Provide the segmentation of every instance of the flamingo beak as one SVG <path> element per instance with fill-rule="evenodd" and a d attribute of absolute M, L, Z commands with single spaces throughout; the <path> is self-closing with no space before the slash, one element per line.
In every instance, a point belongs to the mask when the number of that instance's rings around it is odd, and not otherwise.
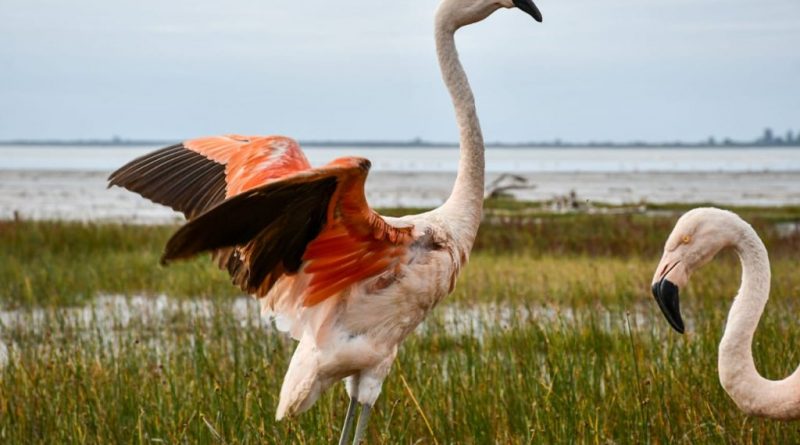
<path fill-rule="evenodd" d="M 537 22 L 542 22 L 543 18 L 541 13 L 532 0 L 513 0 L 514 5 L 521 10 L 532 16 Z"/>
<path fill-rule="evenodd" d="M 671 327 L 679 333 L 683 334 L 685 329 L 680 311 L 679 292 L 679 287 L 665 277 L 657 281 L 652 286 L 652 293 L 658 305 Z"/>

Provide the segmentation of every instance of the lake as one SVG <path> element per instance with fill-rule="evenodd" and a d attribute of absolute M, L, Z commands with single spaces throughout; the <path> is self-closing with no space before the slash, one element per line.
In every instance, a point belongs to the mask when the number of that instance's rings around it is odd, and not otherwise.
<path fill-rule="evenodd" d="M 720 206 L 741 205 L 800 205 L 800 149 L 762 148 L 549 148 L 491 148 L 487 150 L 487 185 L 504 173 L 513 173 L 527 180 L 527 187 L 513 192 L 520 199 L 539 201 L 556 200 L 574 191 L 580 200 L 592 203 L 628 204 L 681 202 L 688 203 L 713 203 Z M 151 146 L 56 146 L 0 146 L 0 220 L 17 216 L 36 219 L 108 220 L 150 224 L 179 220 L 181 215 L 120 188 L 106 189 L 108 173 L 129 161 L 159 147 Z M 313 165 L 321 165 L 337 157 L 355 155 L 372 159 L 373 167 L 367 183 L 367 197 L 371 205 L 378 207 L 433 207 L 441 204 L 449 195 L 457 169 L 458 151 L 454 148 L 407 147 L 379 148 L 314 147 L 304 150 Z"/>
<path fill-rule="evenodd" d="M 765 148 L 761 147 L 713 148 L 562 148 L 558 147 L 530 148 L 491 148 L 487 150 L 487 171 L 496 173 L 557 172 L 777 172 L 800 171 L 800 148 Z M 1 146 L 0 151 L 0 170 L 112 171 L 130 160 L 161 147 L 157 146 Z M 335 158 L 346 156 L 363 156 L 373 161 L 373 171 L 400 172 L 456 172 L 459 153 L 456 148 L 424 147 L 388 147 L 382 148 L 312 147 L 303 149 L 313 166 L 322 165 Z"/>

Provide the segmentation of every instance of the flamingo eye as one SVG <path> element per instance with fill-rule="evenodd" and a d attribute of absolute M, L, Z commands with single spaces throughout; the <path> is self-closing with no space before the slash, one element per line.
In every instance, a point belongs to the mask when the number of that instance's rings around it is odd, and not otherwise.
<path fill-rule="evenodd" d="M 684 235 L 682 239 L 682 243 L 684 244 L 688 244 L 692 241 L 692 237 L 689 235 Z"/>

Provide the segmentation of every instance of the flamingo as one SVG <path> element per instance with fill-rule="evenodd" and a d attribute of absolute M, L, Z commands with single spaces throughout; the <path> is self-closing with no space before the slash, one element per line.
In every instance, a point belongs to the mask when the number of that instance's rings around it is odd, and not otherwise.
<path fill-rule="evenodd" d="M 783 420 L 800 419 L 800 368 L 783 380 L 773 381 L 760 376 L 755 366 L 751 348 L 754 334 L 769 296 L 771 275 L 767 250 L 753 228 L 736 214 L 728 211 L 712 208 L 698 208 L 688 212 L 680 218 L 665 245 L 664 253 L 655 275 L 652 287 L 653 294 L 668 322 L 679 333 L 684 333 L 684 326 L 679 307 L 679 289 L 686 285 L 693 271 L 707 263 L 723 248 L 732 247 L 737 252 L 742 264 L 742 285 L 730 309 L 722 340 L 719 346 L 718 365 L 719 379 L 724 389 L 745 414 Z"/>
<path fill-rule="evenodd" d="M 460 28 L 483 20 L 500 8 L 519 8 L 541 23 L 542 17 L 532 0 L 442 0 L 435 16 L 435 40 L 442 76 L 453 102 L 460 135 L 460 160 L 453 192 L 441 207 L 425 213 L 395 218 L 381 216 L 368 206 L 364 190 L 370 161 L 356 156 L 337 159 L 320 168 L 312 168 L 296 141 L 286 137 L 226 135 L 190 139 L 135 159 L 110 175 L 109 186 L 120 186 L 184 213 L 188 221 L 167 242 L 161 264 L 210 251 L 219 266 L 230 273 L 233 283 L 260 300 L 263 312 L 274 317 L 276 326 L 299 341 L 285 376 L 276 413 L 277 420 L 309 410 L 323 391 L 343 379 L 350 399 L 339 443 L 343 445 L 351 434 L 357 408 L 361 407 L 353 443 L 361 443 L 370 414 L 397 354 L 398 346 L 454 287 L 460 270 L 466 264 L 481 220 L 484 185 L 484 144 L 470 85 L 457 55 L 454 34 Z"/>

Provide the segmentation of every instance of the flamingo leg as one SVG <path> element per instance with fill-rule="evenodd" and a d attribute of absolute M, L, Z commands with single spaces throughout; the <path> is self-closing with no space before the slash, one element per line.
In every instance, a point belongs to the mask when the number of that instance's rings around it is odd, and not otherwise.
<path fill-rule="evenodd" d="M 362 404 L 362 410 L 358 422 L 355 435 L 353 442 L 353 445 L 360 445 L 363 438 L 370 415 L 371 411 L 371 405 L 367 404 Z"/>
<path fill-rule="evenodd" d="M 357 400 L 354 398 L 350 398 L 349 404 L 346 416 L 339 441 L 339 445 L 345 445 L 349 439 L 355 417 L 356 407 L 357 409 Z"/>

